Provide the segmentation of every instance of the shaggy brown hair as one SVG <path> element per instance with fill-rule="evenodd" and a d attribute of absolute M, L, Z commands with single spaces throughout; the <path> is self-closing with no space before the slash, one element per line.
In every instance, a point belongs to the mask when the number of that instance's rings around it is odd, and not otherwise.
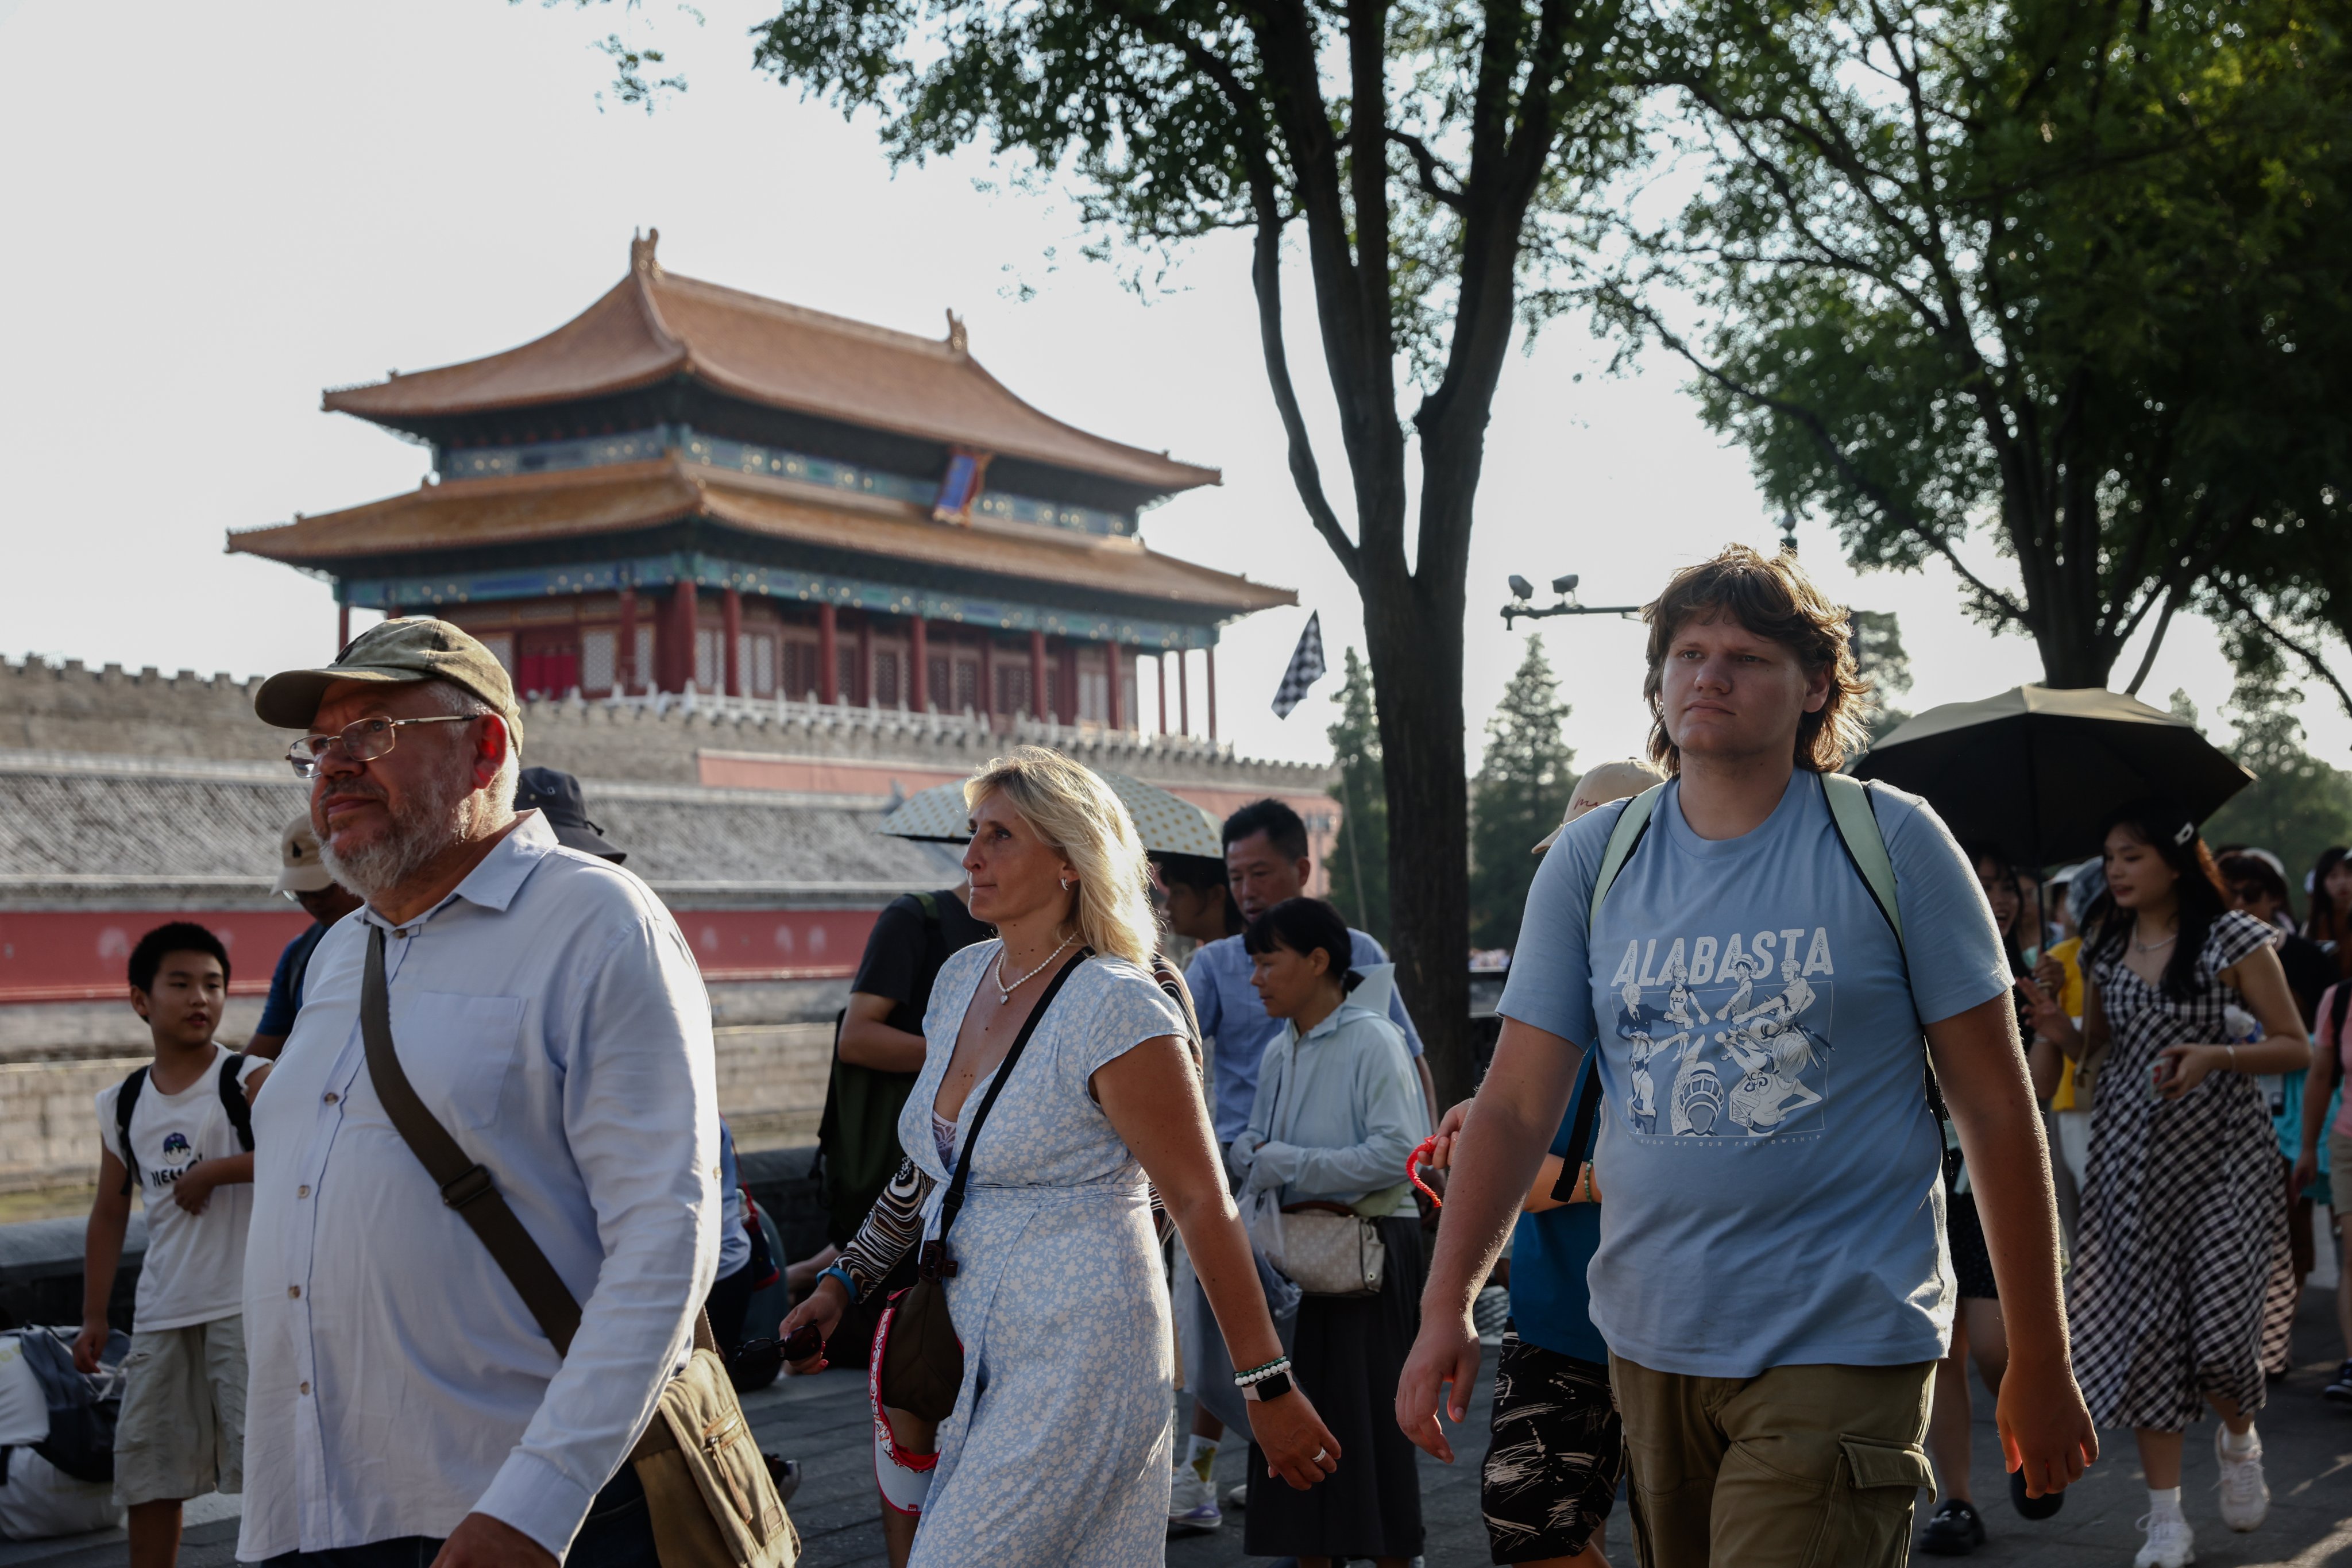
<path fill-rule="evenodd" d="M 1868 693 L 1851 650 L 1848 611 L 1833 604 L 1811 582 L 1790 552 L 1769 558 L 1744 544 L 1733 544 L 1707 561 L 1683 569 L 1642 613 L 1649 627 L 1644 699 L 1654 713 L 1648 752 L 1670 776 L 1679 772 L 1680 752 L 1664 729 L 1661 701 L 1664 665 L 1672 641 L 1687 620 L 1728 613 L 1748 631 L 1791 649 L 1809 674 L 1830 672 L 1828 699 L 1821 710 L 1801 715 L 1795 742 L 1794 764 L 1815 773 L 1833 771 L 1868 742 L 1857 711 Z"/>

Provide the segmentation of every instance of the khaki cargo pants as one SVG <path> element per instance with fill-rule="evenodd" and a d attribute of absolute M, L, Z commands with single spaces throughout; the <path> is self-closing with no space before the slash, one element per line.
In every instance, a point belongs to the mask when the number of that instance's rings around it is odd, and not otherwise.
<path fill-rule="evenodd" d="M 1800 1365 L 1778 1367 L 1749 1379 L 1717 1379 L 1659 1373 L 1612 1355 L 1612 1384 L 1623 1422 L 1631 1475 L 1629 1492 L 1639 1563 L 1645 1568 L 1895 1568 L 1908 1561 L 1913 1512 L 1918 1489 L 1933 1487 L 1932 1472 L 1921 1446 L 1927 1427 L 1934 1363 L 1883 1367 Z"/>

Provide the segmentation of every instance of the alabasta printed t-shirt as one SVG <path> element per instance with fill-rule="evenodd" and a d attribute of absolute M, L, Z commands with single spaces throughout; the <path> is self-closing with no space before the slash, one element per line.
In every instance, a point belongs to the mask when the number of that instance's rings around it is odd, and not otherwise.
<path fill-rule="evenodd" d="M 1598 1042 L 1605 1104 L 1595 1153 L 1601 1237 L 1589 1272 L 1592 1323 L 1615 1353 L 1657 1372 L 1744 1378 L 1783 1364 L 1889 1365 L 1937 1360 L 1948 1344 L 1956 1292 L 1943 1233 L 1939 1131 L 1925 1100 L 1921 1028 L 2003 994 L 2011 983 L 1990 911 L 1969 863 L 1933 811 L 1912 795 L 1872 790 L 1896 879 L 1910 964 L 1837 837 L 1818 776 L 1797 770 L 1770 817 L 1739 838 L 1706 841 L 1689 829 L 1671 782 L 1587 937 L 1591 891 L 1619 809 L 1594 810 L 1570 826 L 1538 870 L 1500 1013 L 1585 1047 Z"/>
<path fill-rule="evenodd" d="M 176 1328 L 236 1315 L 242 1311 L 244 1261 L 253 1189 L 249 1181 L 215 1186 L 199 1215 L 189 1214 L 173 1200 L 171 1188 L 202 1160 L 233 1157 L 246 1152 L 222 1102 L 219 1079 L 229 1053 L 216 1046 L 214 1062 L 177 1095 L 161 1093 L 150 1075 L 132 1110 L 130 1162 L 136 1166 L 149 1236 L 134 1301 L 134 1332 Z M 124 1159 L 117 1131 L 116 1104 L 124 1080 L 119 1080 L 95 1097 L 103 1145 Z M 240 1083 L 269 1066 L 268 1059 L 249 1055 L 242 1059 Z"/>

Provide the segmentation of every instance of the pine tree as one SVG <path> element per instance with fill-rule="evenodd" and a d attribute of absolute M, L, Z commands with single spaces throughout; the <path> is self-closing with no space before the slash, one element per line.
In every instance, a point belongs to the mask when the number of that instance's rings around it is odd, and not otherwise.
<path fill-rule="evenodd" d="M 1327 864 L 1331 900 L 1349 923 L 1386 944 L 1390 930 L 1388 811 L 1382 755 L 1370 670 L 1354 648 L 1344 649 L 1344 680 L 1335 696 L 1340 717 L 1327 731 L 1341 776 L 1327 792 L 1341 805 L 1341 827 Z"/>
<path fill-rule="evenodd" d="M 2305 748 L 2305 731 L 2295 714 L 2306 694 L 2288 681 L 2276 659 L 2257 659 L 2241 668 L 2224 710 L 2238 731 L 2231 753 L 2256 775 L 2256 781 L 2223 805 L 2202 826 L 2210 844 L 2244 844 L 2271 850 L 2285 861 L 2298 916 L 2307 912 L 2300 890 L 2302 875 L 2326 847 L 2352 841 L 2352 776 L 2309 754 Z M 2195 709 L 2177 691 L 2171 708 L 2194 721 Z"/>
<path fill-rule="evenodd" d="M 1911 718 L 1910 711 L 1896 705 L 1912 686 L 1909 658 L 1901 642 L 1898 616 L 1895 612 L 1849 611 L 1848 617 L 1852 649 L 1859 674 L 1871 689 L 1863 715 L 1873 744 Z"/>
<path fill-rule="evenodd" d="M 1487 725 L 1484 757 L 1472 785 L 1471 877 L 1472 946 L 1507 949 L 1517 942 L 1527 895 L 1539 860 L 1531 847 L 1559 824 L 1578 776 L 1562 728 L 1571 708 L 1559 697 L 1558 683 L 1538 638 L 1530 635 L 1527 653 Z"/>

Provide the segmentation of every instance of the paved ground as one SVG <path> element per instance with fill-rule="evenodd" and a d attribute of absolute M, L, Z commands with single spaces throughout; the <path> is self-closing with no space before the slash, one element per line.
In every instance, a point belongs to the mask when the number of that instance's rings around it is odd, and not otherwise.
<path fill-rule="evenodd" d="M 2324 1404 L 2316 1392 L 2333 1367 L 2330 1294 L 2316 1289 L 2307 1298 L 2296 1338 L 2296 1372 L 2276 1389 L 2262 1421 L 2274 1502 L 2267 1526 L 2252 1535 L 2232 1535 L 2216 1511 L 2210 1423 L 2191 1433 L 2184 1496 L 2202 1568 L 2352 1568 L 2352 1411 Z M 788 1380 L 745 1401 L 764 1448 L 801 1459 L 807 1476 L 791 1510 L 806 1542 L 806 1568 L 843 1568 L 884 1563 L 873 1490 L 863 1375 L 832 1372 L 812 1380 Z M 2120 1435 L 2056 1518 L 2036 1525 L 2019 1519 L 2008 1507 L 1989 1407 L 1979 1394 L 1976 1459 L 1992 1542 L 1974 1561 L 2048 1568 L 2123 1568 L 2140 1541 L 2134 1522 L 2145 1507 L 2144 1485 L 2127 1434 Z M 1489 1561 L 1476 1507 L 1476 1459 L 1484 1441 L 1474 1437 L 1457 1467 L 1421 1462 L 1431 1568 L 1468 1568 Z M 121 1568 L 127 1554 L 117 1531 L 66 1541 L 0 1544 L 0 1568 Z M 224 1500 L 206 1500 L 188 1531 L 181 1559 L 184 1568 L 225 1568 L 233 1562 L 236 1522 Z M 1204 1568 L 1244 1563 L 1238 1514 L 1220 1532 L 1171 1542 L 1165 1557 L 1169 1568 Z M 1610 1556 L 1622 1568 L 1633 1560 L 1621 1514 L 1611 1522 Z M 1243 1479 L 1243 1456 L 1231 1452 L 1219 1457 L 1220 1489 Z M 1473 1409 L 1470 1431 L 1483 1434 L 1487 1413 L 1483 1391 Z"/>

